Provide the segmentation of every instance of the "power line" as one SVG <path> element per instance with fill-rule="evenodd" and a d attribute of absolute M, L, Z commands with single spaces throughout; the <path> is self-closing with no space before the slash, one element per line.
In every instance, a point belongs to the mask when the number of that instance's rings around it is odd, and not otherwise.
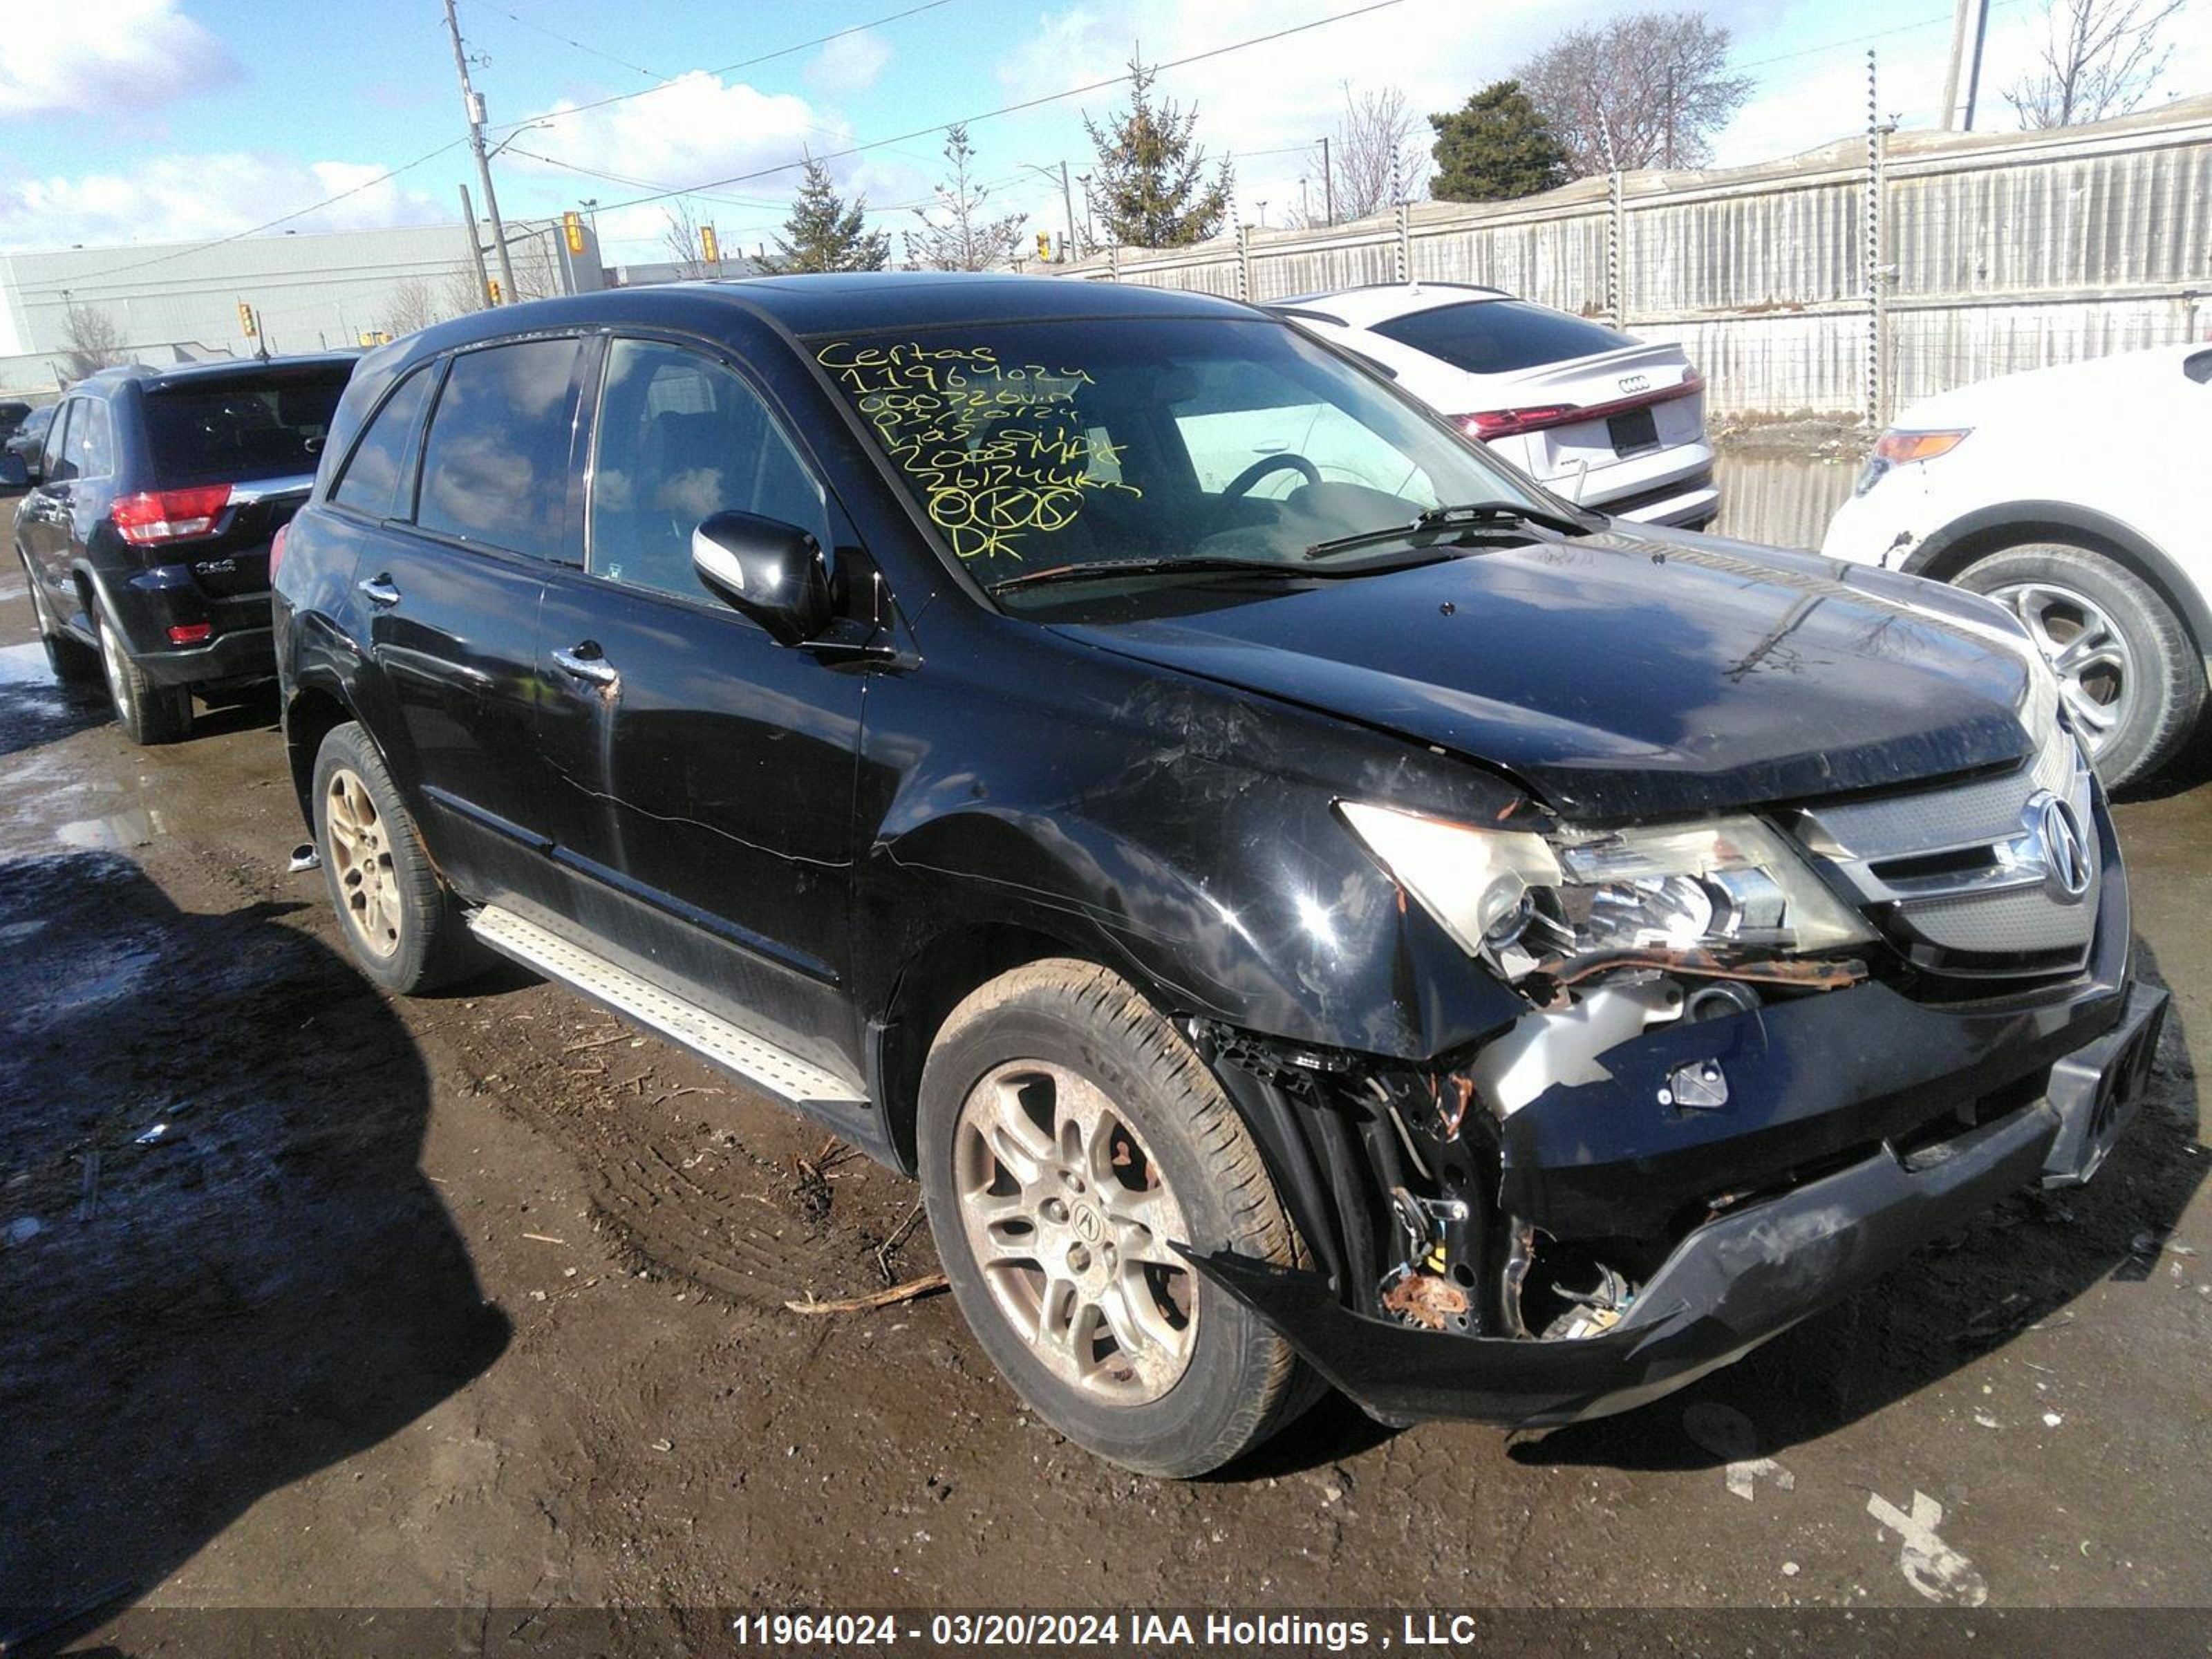
<path fill-rule="evenodd" d="M 923 0 L 923 3 L 793 46 L 781 48 L 716 69 L 688 73 L 702 73 L 717 77 L 793 54 L 951 3 L 951 0 Z M 656 87 L 609 96 L 587 102 L 527 116 L 502 126 L 518 128 L 533 122 L 562 119 L 592 110 L 665 91 L 672 81 Z"/>
<path fill-rule="evenodd" d="M 681 189 L 671 189 L 601 207 L 603 212 L 646 204 L 676 196 L 693 194 L 784 173 L 812 161 L 827 162 L 912 141 L 939 132 L 954 125 L 969 125 L 1126 83 L 1133 77 L 1130 71 L 968 116 L 933 123 L 927 126 L 890 137 L 869 141 L 817 156 L 807 156 Z M 1146 66 L 1148 74 L 1174 70 L 1376 12 L 1402 3 L 1404 0 L 1371 0 L 1370 3 L 1178 58 Z"/>
<path fill-rule="evenodd" d="M 587 55 L 605 60 L 658 82 L 669 79 L 658 72 L 575 40 L 501 6 L 493 6 L 494 9 L 514 21 Z"/>

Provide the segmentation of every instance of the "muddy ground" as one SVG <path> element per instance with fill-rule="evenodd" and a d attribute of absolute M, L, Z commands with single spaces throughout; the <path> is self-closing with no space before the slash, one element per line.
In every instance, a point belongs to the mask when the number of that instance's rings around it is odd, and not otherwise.
<path fill-rule="evenodd" d="M 941 1296 L 866 1316 L 802 1316 L 784 1301 L 869 1290 L 933 1266 L 912 1184 L 839 1151 L 694 1060 L 516 971 L 428 1000 L 389 1002 L 346 965 L 317 878 L 283 872 L 300 830 L 270 699 L 206 711 L 189 743 L 141 750 L 48 677 L 14 568 L 0 574 L 0 1635 L 72 1611 L 37 1642 L 113 1640 L 125 1650 L 216 1650 L 243 1644 L 222 1617 L 147 1608 L 510 1608 L 434 1650 L 525 1640 L 539 1610 L 616 1606 L 1607 1607 L 2186 1607 L 2212 1602 L 2212 1238 L 2198 1080 L 2212 1042 L 2212 787 L 2163 787 L 2123 807 L 2146 968 L 2175 994 L 2149 1107 L 2094 1186 L 2070 1195 L 2023 1195 L 1733 1369 L 1635 1415 L 1533 1438 L 1462 1424 L 1389 1432 L 1330 1401 L 1245 1467 L 1187 1486 L 1133 1479 L 1089 1458 L 1022 1412 Z"/>

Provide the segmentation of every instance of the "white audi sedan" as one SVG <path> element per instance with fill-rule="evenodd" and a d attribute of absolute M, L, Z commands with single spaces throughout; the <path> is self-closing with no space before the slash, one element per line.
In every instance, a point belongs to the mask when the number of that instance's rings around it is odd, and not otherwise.
<path fill-rule="evenodd" d="M 2148 775 L 2177 753 L 2194 729 L 2207 698 L 2206 652 L 2212 647 L 2212 529 L 2207 526 L 2203 467 L 2212 451 L 2212 343 L 2197 342 L 1986 380 L 1913 404 L 1882 435 L 1823 541 L 1826 556 L 1944 580 L 1995 599 L 2012 610 L 2056 671 L 2070 720 L 2108 787 Z"/>
<path fill-rule="evenodd" d="M 1274 301 L 1268 308 L 1362 356 L 1524 472 L 1573 501 L 1632 520 L 1702 529 L 1717 514 L 1719 499 L 1704 415 L 1705 381 L 1678 345 L 1644 343 L 1601 324 L 1486 288 L 1440 283 L 1373 285 Z"/>

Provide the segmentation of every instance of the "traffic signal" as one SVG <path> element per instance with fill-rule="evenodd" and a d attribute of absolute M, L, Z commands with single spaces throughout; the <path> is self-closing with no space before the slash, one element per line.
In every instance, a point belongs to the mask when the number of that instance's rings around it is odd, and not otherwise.
<path fill-rule="evenodd" d="M 583 223 L 580 214 L 574 210 L 568 210 L 563 213 L 562 218 L 566 243 L 568 252 L 572 254 L 580 255 L 585 250 Z"/>
<path fill-rule="evenodd" d="M 248 338 L 258 337 L 258 321 L 255 312 L 250 304 L 241 300 L 237 306 L 242 335 Z"/>
<path fill-rule="evenodd" d="M 490 303 L 495 306 L 503 305 L 503 296 L 500 280 L 495 277 L 487 278 L 488 294 Z"/>
<path fill-rule="evenodd" d="M 719 246 L 715 228 L 710 223 L 701 227 L 701 246 L 704 261 L 710 265 L 718 265 L 720 262 Z"/>
<path fill-rule="evenodd" d="M 1042 230 L 1036 233 L 1036 258 L 1042 262 L 1050 262 L 1053 258 L 1053 242 L 1050 232 Z"/>

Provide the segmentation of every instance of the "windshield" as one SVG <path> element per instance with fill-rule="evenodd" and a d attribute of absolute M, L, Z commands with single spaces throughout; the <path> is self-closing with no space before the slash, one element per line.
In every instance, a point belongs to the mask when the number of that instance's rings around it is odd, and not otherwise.
<path fill-rule="evenodd" d="M 809 343 L 819 361 L 884 445 L 903 483 L 958 557 L 987 588 L 1061 567 L 1113 564 L 1172 575 L 1176 565 L 1275 564 L 1316 571 L 1306 552 L 1323 542 L 1410 525 L 1419 513 L 1444 506 L 1496 503 L 1510 509 L 1557 512 L 1557 504 L 1505 467 L 1429 422 L 1382 382 L 1269 319 L 1126 319 L 979 325 Z"/>

